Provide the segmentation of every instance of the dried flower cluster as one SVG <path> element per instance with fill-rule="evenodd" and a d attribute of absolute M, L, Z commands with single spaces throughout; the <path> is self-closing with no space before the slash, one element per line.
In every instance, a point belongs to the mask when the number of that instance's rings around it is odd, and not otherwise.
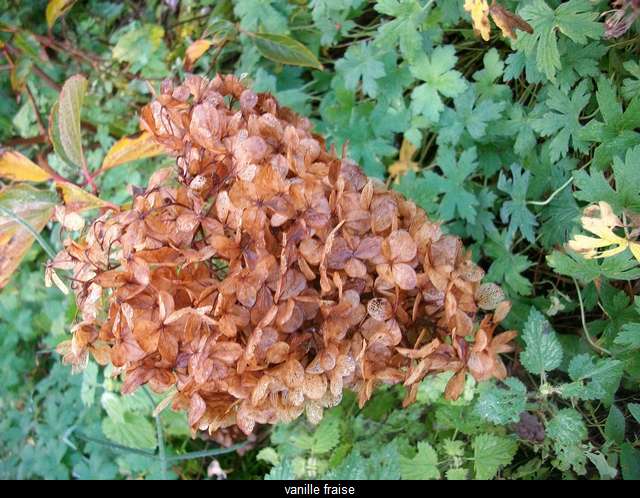
<path fill-rule="evenodd" d="M 612 9 L 604 13 L 605 17 L 605 31 L 604 35 L 606 39 L 618 38 L 624 35 L 631 27 L 640 15 L 640 0 L 613 0 L 611 3 Z"/>
<path fill-rule="evenodd" d="M 427 374 L 454 371 L 446 392 L 451 399 L 460 395 L 468 371 L 478 380 L 507 375 L 499 354 L 512 350 L 513 331 L 494 336 L 494 329 L 510 307 L 494 284 L 479 285 L 484 272 L 473 263 L 458 238 L 446 235 L 413 203 L 363 174 L 357 165 L 326 150 L 324 140 L 311 131 L 310 121 L 279 105 L 270 94 L 254 94 L 232 76 L 205 79 L 191 75 L 179 86 L 164 82 L 160 96 L 142 111 L 142 126 L 177 157 L 178 182 L 168 169 L 156 172 L 145 191 L 135 191 L 131 209 L 106 212 L 91 225 L 81 241 L 69 241 L 47 270 L 70 269 L 82 321 L 73 328 L 73 339 L 63 346 L 66 360 L 81 368 L 90 352 L 99 363 L 112 363 L 124 377 L 123 392 L 129 392 L 146 383 L 156 392 L 173 391 L 167 399 L 175 409 L 187 410 L 191 428 L 212 431 L 237 425 L 247 435 L 259 424 L 293 420 L 304 412 L 312 422 L 319 421 L 325 408 L 337 405 L 345 388 L 356 390 L 363 405 L 379 383 L 402 383 L 408 387 L 406 403 L 414 401 L 419 383 Z M 478 308 L 496 311 L 477 321 Z"/>

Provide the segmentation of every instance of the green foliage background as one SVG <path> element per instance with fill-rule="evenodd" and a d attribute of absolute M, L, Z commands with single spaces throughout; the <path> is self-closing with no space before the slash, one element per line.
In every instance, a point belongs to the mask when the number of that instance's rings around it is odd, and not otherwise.
<path fill-rule="evenodd" d="M 244 77 L 255 90 L 273 92 L 283 103 L 308 116 L 332 144 L 360 163 L 367 174 L 383 178 L 444 223 L 444 230 L 460 235 L 487 272 L 487 279 L 501 285 L 514 305 L 505 325 L 520 331 L 521 354 L 507 362 L 511 376 L 503 383 L 476 384 L 469 378 L 462 399 L 449 403 L 442 398 L 447 375 L 424 381 L 416 404 L 403 410 L 401 388 L 381 389 L 362 411 L 350 395 L 315 428 L 302 421 L 272 429 L 242 456 L 232 453 L 216 457 L 230 478 L 451 479 L 640 478 L 640 299 L 636 298 L 640 266 L 628 251 L 604 260 L 588 260 L 566 249 L 565 243 L 580 230 L 580 214 L 586 205 L 604 200 L 627 222 L 632 240 L 640 224 L 640 39 L 636 24 L 623 37 L 605 40 L 601 14 L 610 8 L 609 1 L 503 0 L 499 3 L 522 16 L 533 28 L 533 34 L 518 32 L 517 42 L 504 39 L 495 27 L 487 44 L 474 35 L 462 0 L 273 0 L 78 2 L 48 30 L 44 14 L 47 1 L 0 1 L 0 38 L 5 59 L 0 70 L 0 142 L 34 159 L 39 153 L 59 174 L 80 180 L 82 175 L 58 158 L 40 135 L 64 80 L 80 72 L 90 81 L 82 116 L 85 151 L 91 172 L 98 169 L 109 147 L 118 139 L 137 130 L 137 110 L 151 99 L 150 88 L 167 76 L 184 77 L 185 50 L 201 37 L 215 42 L 191 70 L 200 74 L 231 72 Z M 151 411 L 158 401 L 143 391 L 128 397 L 118 395 L 118 382 L 92 363 L 83 374 L 73 375 L 52 350 L 65 338 L 76 313 L 72 301 L 43 285 L 44 252 L 35 246 L 0 297 L 0 478 L 207 478 L 208 459 L 175 460 L 165 475 L 154 453 L 159 443 Z M 168 161 L 162 158 L 135 162 L 109 171 L 99 178 L 100 196 L 116 204 L 130 201 L 129 185 L 143 185 L 151 172 Z M 160 419 L 169 456 L 217 447 L 203 438 L 190 439 L 184 417 L 164 411 Z M 324 69 L 276 62 L 260 32 L 300 41 Z M 387 176 L 404 139 L 414 145 L 417 167 L 394 179 Z M 60 228 L 52 225 L 43 234 L 54 247 L 60 247 Z M 123 452 L 112 443 L 139 449 L 139 453 Z M 300 51 L 286 62 L 300 62 Z"/>

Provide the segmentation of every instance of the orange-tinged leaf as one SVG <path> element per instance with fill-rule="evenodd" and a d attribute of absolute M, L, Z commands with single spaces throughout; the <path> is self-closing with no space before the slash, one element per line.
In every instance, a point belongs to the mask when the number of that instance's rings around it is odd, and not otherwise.
<path fill-rule="evenodd" d="M 109 150 L 103 161 L 101 168 L 104 171 L 126 163 L 131 161 L 153 157 L 161 154 L 165 152 L 164 148 L 154 140 L 151 134 L 147 132 L 143 132 L 134 136 L 124 137 L 116 142 Z"/>
<path fill-rule="evenodd" d="M 43 182 L 51 179 L 49 173 L 44 170 L 25 156 L 19 152 L 10 150 L 5 150 L 0 153 L 0 177 L 6 178 L 17 181 Z"/>
<path fill-rule="evenodd" d="M 522 18 L 498 4 L 493 0 L 492 4 L 489 10 L 492 18 L 496 25 L 501 29 L 503 36 L 508 37 L 514 40 L 517 38 L 514 30 L 519 29 L 528 33 L 533 33 L 533 28 Z"/>
<path fill-rule="evenodd" d="M 4 188 L 0 193 L 0 238 L 0 289 L 8 283 L 11 275 L 33 243 L 35 239 L 34 235 L 16 219 L 5 213 L 11 213 L 25 222 L 36 232 L 40 232 L 46 225 L 58 200 L 56 195 L 49 191 L 43 191 L 26 184 L 19 184 Z"/>
<path fill-rule="evenodd" d="M 58 182 L 56 185 L 60 192 L 64 201 L 65 205 L 69 211 L 77 212 L 92 209 L 110 206 L 110 204 L 102 200 L 79 187 L 69 182 Z"/>
<path fill-rule="evenodd" d="M 72 7 L 76 2 L 76 0 L 49 0 L 46 10 L 46 18 L 48 27 L 51 29 L 57 20 L 57 19 L 65 15 Z"/>
<path fill-rule="evenodd" d="M 398 160 L 389 166 L 388 170 L 390 177 L 397 179 L 409 171 L 418 171 L 418 163 L 412 160 L 413 157 L 416 151 L 416 147 L 408 140 L 404 137 L 399 153 Z"/>
<path fill-rule="evenodd" d="M 199 39 L 194 42 L 186 49 L 185 66 L 185 70 L 190 70 L 194 63 L 211 47 L 213 43 L 211 40 L 203 39 Z"/>
<path fill-rule="evenodd" d="M 465 0 L 464 6 L 464 10 L 470 13 L 474 30 L 477 34 L 481 36 L 483 40 L 488 41 L 490 37 L 489 8 L 487 0 Z"/>

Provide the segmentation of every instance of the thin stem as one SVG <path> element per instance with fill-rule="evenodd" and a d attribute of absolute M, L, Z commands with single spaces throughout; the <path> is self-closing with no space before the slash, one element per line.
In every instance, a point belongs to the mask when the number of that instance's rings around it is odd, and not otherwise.
<path fill-rule="evenodd" d="M 588 342 L 594 349 L 603 354 L 611 355 L 611 352 L 595 343 L 590 335 L 586 322 L 584 307 L 583 301 L 579 284 L 574 277 L 573 281 L 577 291 L 579 301 L 581 317 L 582 325 L 585 336 Z"/>
<path fill-rule="evenodd" d="M 571 177 L 560 187 L 556 190 L 544 201 L 527 201 L 527 204 L 530 205 L 544 206 L 548 204 L 563 190 L 573 181 L 573 177 Z"/>
<path fill-rule="evenodd" d="M 122 451 L 134 454 L 143 455 L 147 457 L 153 458 L 157 458 L 155 452 L 134 448 L 122 445 L 106 440 L 99 438 L 95 438 L 84 434 L 80 432 L 73 432 L 79 439 L 108 447 L 114 450 Z"/>
<path fill-rule="evenodd" d="M 10 210 L 0 206 L 0 212 L 12 219 L 24 227 L 31 234 L 44 250 L 51 259 L 55 258 L 56 253 L 49 243 L 25 220 L 21 217 Z"/>
<path fill-rule="evenodd" d="M 240 443 L 224 448 L 217 448 L 208 450 L 196 451 L 188 453 L 182 455 L 172 456 L 167 458 L 167 462 L 175 462 L 218 455 L 229 453 L 245 446 L 246 442 Z"/>
<path fill-rule="evenodd" d="M 157 435 L 159 451 L 159 456 L 161 467 L 161 473 L 163 481 L 168 479 L 168 469 L 165 444 L 164 440 L 164 436 L 161 422 L 159 413 L 155 418 Z"/>

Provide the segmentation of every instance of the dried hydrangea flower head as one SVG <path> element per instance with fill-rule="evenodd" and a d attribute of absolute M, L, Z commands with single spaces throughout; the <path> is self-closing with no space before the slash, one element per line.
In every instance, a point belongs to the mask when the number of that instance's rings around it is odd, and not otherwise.
<path fill-rule="evenodd" d="M 136 192 L 131 209 L 104 214 L 90 225 L 81 241 L 70 241 L 49 267 L 73 270 L 73 285 L 82 319 L 73 329 L 73 339 L 62 347 L 66 360 L 81 368 L 90 352 L 101 363 L 112 363 L 124 377 L 123 392 L 129 392 L 146 383 L 156 392 L 174 391 L 167 403 L 186 411 L 191 429 L 213 431 L 236 426 L 248 435 L 256 425 L 290 421 L 304 413 L 313 422 L 320 421 L 324 409 L 339 404 L 344 388 L 357 391 L 362 406 L 380 383 L 401 383 L 407 386 L 406 404 L 414 401 L 419 383 L 429 374 L 454 371 L 446 393 L 451 399 L 461 395 L 467 371 L 479 380 L 507 375 L 499 354 L 512 350 L 513 333 L 493 334 L 510 307 L 495 284 L 480 285 L 484 272 L 473 263 L 458 238 L 443 234 L 419 207 L 377 181 L 367 178 L 356 164 L 327 149 L 323 138 L 312 132 L 310 121 L 279 105 L 270 94 L 255 94 L 230 75 L 210 80 L 190 75 L 182 85 L 163 82 L 160 95 L 142 111 L 142 125 L 177 158 L 177 183 L 170 170 L 156 171 L 144 192 Z M 480 320 L 480 310 L 496 310 Z"/>

